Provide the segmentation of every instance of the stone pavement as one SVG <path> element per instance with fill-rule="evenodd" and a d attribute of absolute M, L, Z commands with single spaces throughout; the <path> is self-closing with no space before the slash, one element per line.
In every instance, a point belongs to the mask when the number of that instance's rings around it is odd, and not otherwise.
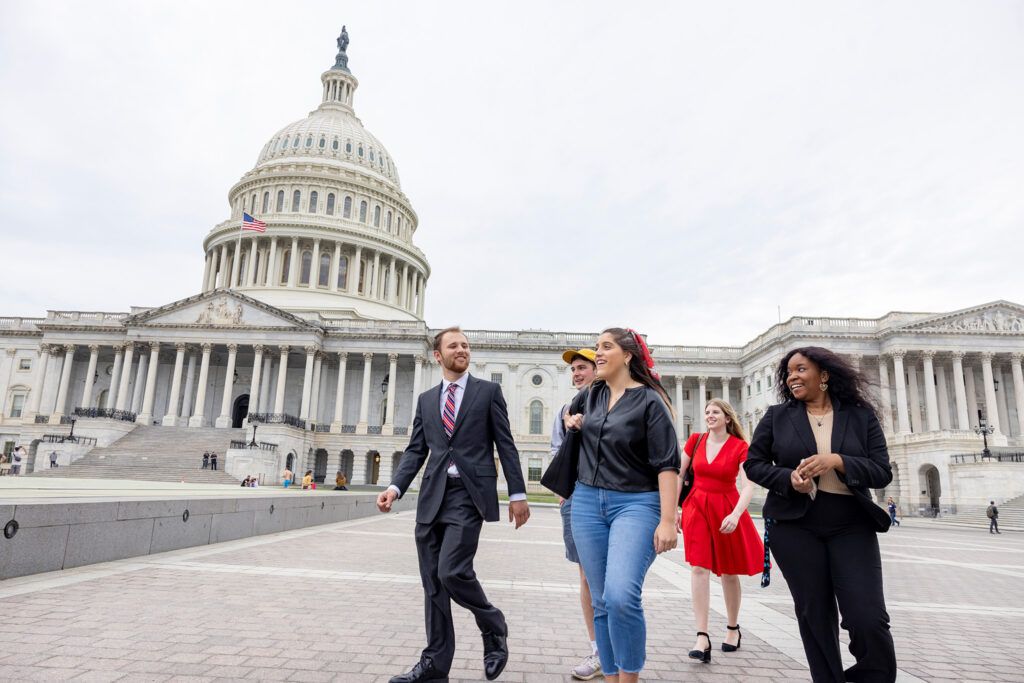
<path fill-rule="evenodd" d="M 0 582 L 0 680 L 184 681 L 193 680 L 383 681 L 413 665 L 423 644 L 422 601 L 412 536 L 413 514 L 399 513 Z M 1024 656 L 1016 642 L 1024 617 L 1024 536 L 945 528 L 910 521 L 882 538 L 887 594 L 903 680 L 1021 681 Z M 490 597 L 508 616 L 512 657 L 502 681 L 568 681 L 567 672 L 587 647 L 579 612 L 575 568 L 564 561 L 557 509 L 537 508 L 528 526 L 516 532 L 506 523 L 486 525 L 476 567 Z M 688 573 L 678 550 L 657 560 L 644 590 L 649 632 L 646 680 L 699 681 L 808 681 L 787 590 L 778 571 L 770 588 L 760 590 L 756 576 L 744 581 L 743 649 L 729 656 L 716 649 L 709 666 L 685 658 L 693 639 Z M 452 681 L 481 681 L 481 642 L 469 613 L 455 607 L 459 641 Z M 714 584 L 711 632 L 717 644 L 725 632 L 720 589 Z"/>

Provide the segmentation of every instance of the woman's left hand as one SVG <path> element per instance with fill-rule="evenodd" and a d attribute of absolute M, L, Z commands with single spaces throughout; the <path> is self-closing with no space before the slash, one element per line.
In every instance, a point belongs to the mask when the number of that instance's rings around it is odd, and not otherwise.
<path fill-rule="evenodd" d="M 673 549 L 677 546 L 677 532 L 673 521 L 662 521 L 656 528 L 653 539 L 656 552 L 660 554 Z"/>
<path fill-rule="evenodd" d="M 740 515 L 734 512 L 725 517 L 722 522 L 720 528 L 720 533 L 725 534 L 731 534 L 737 528 L 740 517 Z"/>
<path fill-rule="evenodd" d="M 805 479 L 809 479 L 820 476 L 834 469 L 841 469 L 843 465 L 842 458 L 838 455 L 834 453 L 828 454 L 818 454 L 804 459 L 797 469 L 798 474 Z"/>

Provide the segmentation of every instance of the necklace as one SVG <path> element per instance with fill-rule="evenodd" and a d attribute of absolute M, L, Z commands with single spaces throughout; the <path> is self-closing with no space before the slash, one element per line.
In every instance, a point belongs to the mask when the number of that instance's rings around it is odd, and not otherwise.
<path fill-rule="evenodd" d="M 810 409 L 806 409 L 809 416 L 813 418 L 816 422 L 818 427 L 822 427 L 825 419 L 832 411 L 830 407 L 829 409 L 819 416 L 812 413 Z"/>

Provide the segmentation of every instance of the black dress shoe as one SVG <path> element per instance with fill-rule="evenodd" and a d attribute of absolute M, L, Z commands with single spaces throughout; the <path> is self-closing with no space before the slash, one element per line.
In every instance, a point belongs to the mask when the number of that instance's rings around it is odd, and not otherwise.
<path fill-rule="evenodd" d="M 501 674 L 507 663 L 508 658 L 507 635 L 501 635 L 493 633 L 482 633 L 484 652 L 484 670 L 487 680 L 494 680 Z"/>
<path fill-rule="evenodd" d="M 395 676 L 390 679 L 388 683 L 417 683 L 429 681 L 435 681 L 441 683 L 448 683 L 449 679 L 447 673 L 442 673 L 435 668 L 432 661 L 429 657 L 422 657 L 420 661 L 407 673 Z"/>

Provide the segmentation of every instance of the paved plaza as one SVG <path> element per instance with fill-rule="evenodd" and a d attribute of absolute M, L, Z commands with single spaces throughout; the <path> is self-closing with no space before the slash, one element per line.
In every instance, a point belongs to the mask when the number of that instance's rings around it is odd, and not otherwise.
<path fill-rule="evenodd" d="M 422 600 L 413 541 L 413 514 L 405 512 L 0 582 L 0 676 L 1 680 L 190 681 L 236 679 L 305 681 L 383 681 L 413 665 L 423 644 Z M 1021 681 L 1024 677 L 1024 655 L 1017 646 L 1024 615 L 1024 535 L 942 527 L 912 519 L 882 538 L 887 593 L 902 680 Z M 562 681 L 587 647 L 578 607 L 575 567 L 564 561 L 557 509 L 535 507 L 529 524 L 517 532 L 506 523 L 486 525 L 476 567 L 490 598 L 505 611 L 510 625 L 511 660 L 500 681 Z M 745 581 L 742 650 L 725 656 L 717 647 L 725 631 L 720 588 L 713 583 L 711 632 L 717 646 L 710 666 L 690 661 L 685 655 L 693 640 L 688 571 L 679 549 L 655 562 L 644 590 L 649 632 L 646 680 L 699 681 L 808 681 L 786 586 L 776 571 L 770 589 L 759 589 L 756 576 Z M 469 613 L 455 608 L 459 644 L 451 680 L 482 681 L 482 645 Z"/>

